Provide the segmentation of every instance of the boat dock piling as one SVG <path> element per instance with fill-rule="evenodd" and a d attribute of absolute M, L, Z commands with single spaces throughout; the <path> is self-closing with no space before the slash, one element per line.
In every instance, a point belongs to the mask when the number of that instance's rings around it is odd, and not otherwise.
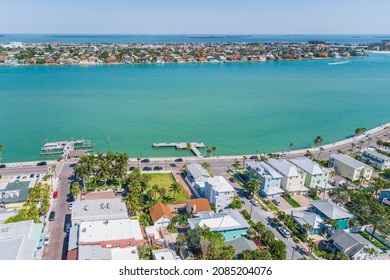
<path fill-rule="evenodd" d="M 187 144 L 189 143 L 191 146 L 191 151 L 198 157 L 202 157 L 202 155 L 198 149 L 199 148 L 204 148 L 205 146 L 203 142 L 173 142 L 169 143 L 153 143 L 153 147 L 155 148 L 166 147 L 174 147 L 177 149 L 187 149 Z"/>

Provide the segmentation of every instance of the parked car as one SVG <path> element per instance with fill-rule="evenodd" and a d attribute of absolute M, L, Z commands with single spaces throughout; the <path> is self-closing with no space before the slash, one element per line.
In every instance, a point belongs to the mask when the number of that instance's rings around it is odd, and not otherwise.
<path fill-rule="evenodd" d="M 6 168 L 6 165 L 4 164 L 0 164 L 0 168 Z"/>
<path fill-rule="evenodd" d="M 233 183 L 236 183 L 236 180 L 233 178 L 229 178 L 229 181 Z"/>
<path fill-rule="evenodd" d="M 55 217 L 55 211 L 51 211 L 49 217 L 49 221 L 54 221 Z"/>
<path fill-rule="evenodd" d="M 147 166 L 143 168 L 143 171 L 151 171 L 152 169 L 153 168 Z"/>
<path fill-rule="evenodd" d="M 68 209 L 71 210 L 72 210 L 73 206 L 73 203 L 71 202 L 69 203 L 68 204 Z"/>
<path fill-rule="evenodd" d="M 43 244 L 46 245 L 50 244 L 50 237 L 51 236 L 47 235 L 44 237 Z"/>
<path fill-rule="evenodd" d="M 250 159 L 253 160 L 258 160 L 259 159 L 258 156 L 254 155 L 255 156 L 251 156 Z"/>
<path fill-rule="evenodd" d="M 276 205 L 276 206 L 280 206 L 280 202 L 275 199 L 272 199 L 272 203 Z"/>
<path fill-rule="evenodd" d="M 277 227 L 277 229 L 282 236 L 286 238 L 290 236 L 291 234 L 291 232 L 286 228 L 282 226 L 278 226 L 280 227 Z"/>
<path fill-rule="evenodd" d="M 32 174 L 31 173 L 30 178 L 34 178 L 35 174 Z"/>
<path fill-rule="evenodd" d="M 175 159 L 175 162 L 183 162 L 183 159 L 182 158 L 179 158 Z"/>
<path fill-rule="evenodd" d="M 37 166 L 46 166 L 47 164 L 47 162 L 46 161 L 42 161 L 38 163 L 37 162 Z"/>
<path fill-rule="evenodd" d="M 10 164 L 9 167 L 12 168 L 16 168 L 20 166 L 18 163 L 12 163 L 14 164 Z"/>
<path fill-rule="evenodd" d="M 148 163 L 151 161 L 148 159 L 143 159 L 142 158 L 141 163 Z"/>
<path fill-rule="evenodd" d="M 171 163 L 170 166 L 173 167 L 177 167 L 177 165 L 173 163 Z"/>
<path fill-rule="evenodd" d="M 133 171 L 135 168 L 136 167 L 133 166 L 129 167 L 129 171 Z"/>
<path fill-rule="evenodd" d="M 259 203 L 256 199 L 252 198 L 250 201 L 253 205 L 258 206 L 259 204 Z"/>
<path fill-rule="evenodd" d="M 57 198 L 58 196 L 58 191 L 55 191 L 53 194 L 53 198 Z"/>
<path fill-rule="evenodd" d="M 163 167 L 161 166 L 156 166 L 152 169 L 155 170 L 163 170 Z"/>

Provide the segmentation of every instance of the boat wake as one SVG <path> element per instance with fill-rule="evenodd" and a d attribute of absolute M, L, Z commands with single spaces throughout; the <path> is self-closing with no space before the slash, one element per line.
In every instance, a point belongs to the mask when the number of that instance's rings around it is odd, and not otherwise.
<path fill-rule="evenodd" d="M 340 62 L 333 62 L 327 64 L 329 65 L 335 65 L 346 64 L 350 62 L 351 61 L 344 61 Z"/>

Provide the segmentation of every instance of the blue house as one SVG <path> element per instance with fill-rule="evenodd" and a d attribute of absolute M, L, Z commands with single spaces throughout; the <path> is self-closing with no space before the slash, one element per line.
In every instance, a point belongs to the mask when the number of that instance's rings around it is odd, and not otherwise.
<path fill-rule="evenodd" d="M 384 189 L 380 191 L 379 200 L 382 203 L 386 205 L 390 206 L 390 189 Z"/>
<path fill-rule="evenodd" d="M 280 196 L 285 192 L 281 187 L 281 183 L 283 176 L 265 162 L 260 162 L 255 161 L 251 162 L 247 162 L 247 171 L 253 171 L 253 175 L 252 172 L 248 172 L 248 177 L 253 178 L 262 178 L 262 182 L 259 189 L 259 192 L 262 197 L 269 199 Z"/>
<path fill-rule="evenodd" d="M 188 219 L 189 225 L 192 230 L 198 226 L 202 227 L 207 226 L 214 233 L 222 233 L 225 238 L 225 242 L 231 241 L 246 235 L 247 231 L 250 226 L 243 216 L 235 209 L 224 209 L 223 211 L 218 213 L 214 213 L 213 211 L 199 212 L 197 218 L 192 218 Z"/>
<path fill-rule="evenodd" d="M 349 226 L 349 220 L 355 217 L 350 213 L 346 210 L 346 209 L 339 206 L 330 200 L 316 200 L 311 203 L 313 212 L 317 213 L 322 219 L 330 218 L 336 221 L 339 229 L 347 229 Z"/>

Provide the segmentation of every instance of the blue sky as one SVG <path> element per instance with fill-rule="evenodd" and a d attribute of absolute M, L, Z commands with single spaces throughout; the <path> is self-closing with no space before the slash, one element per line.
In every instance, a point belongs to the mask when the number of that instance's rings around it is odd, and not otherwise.
<path fill-rule="evenodd" d="M 144 0 L 140 1 L 128 0 L 112 0 L 108 1 L 94 0 L 0 0 L 0 33 L 29 33 L 100 34 L 387 34 L 390 30 L 390 0 L 384 0 L 271 0 L 243 0 L 239 1 L 227 0 L 196 0 L 192 1 L 180 0 Z"/>

